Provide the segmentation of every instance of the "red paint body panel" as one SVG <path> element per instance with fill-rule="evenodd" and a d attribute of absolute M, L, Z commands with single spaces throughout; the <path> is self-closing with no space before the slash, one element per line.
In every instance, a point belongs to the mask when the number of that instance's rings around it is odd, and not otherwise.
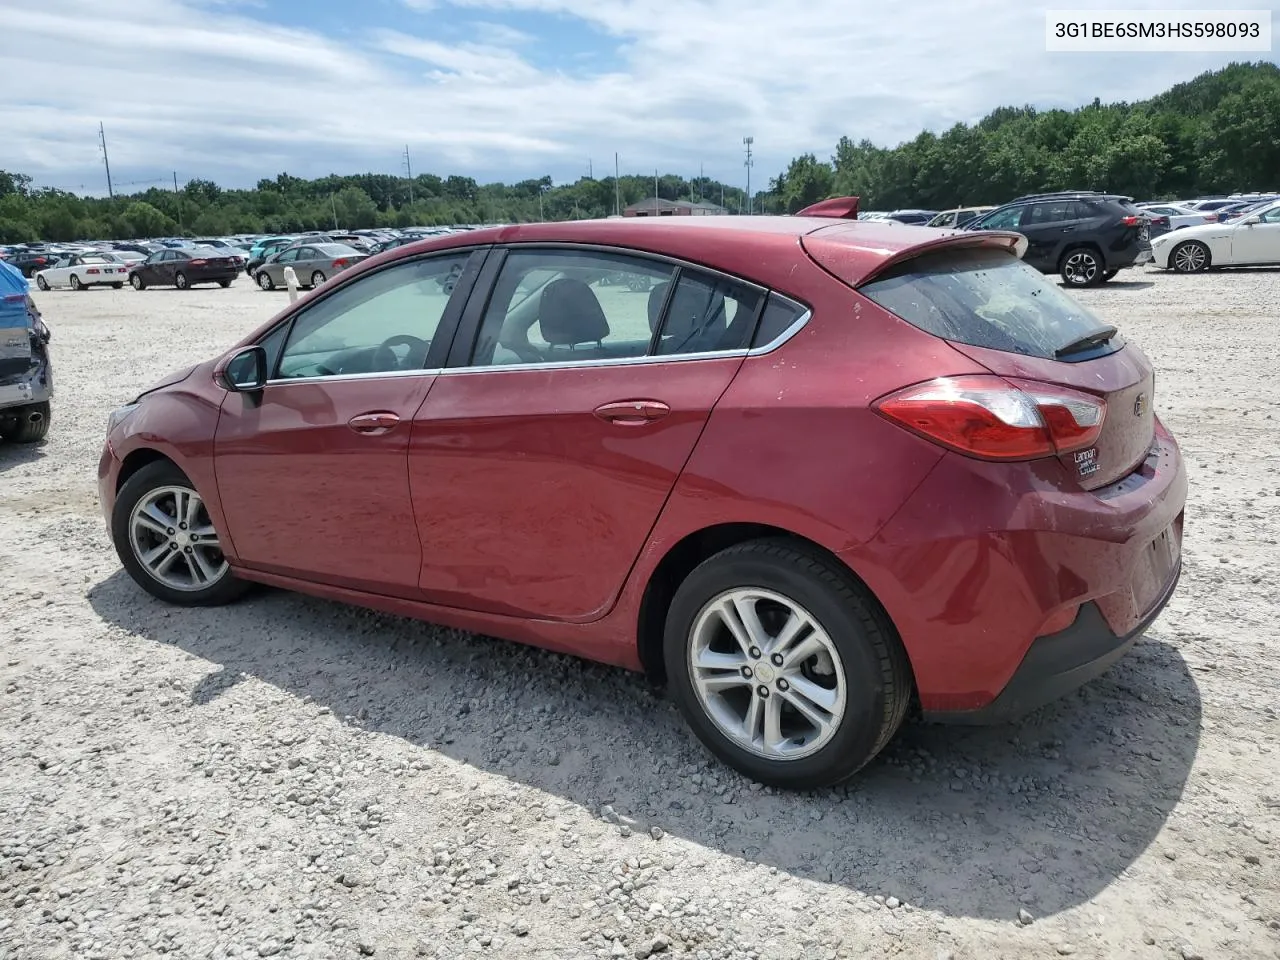
<path fill-rule="evenodd" d="M 441 375 L 414 423 L 408 471 L 423 545 L 421 584 L 424 600 L 507 615 L 571 621 L 593 621 L 610 609 L 715 405 L 743 361 L 738 357 L 669 363 L 569 367 L 551 370 L 513 368 Z M 624 400 L 657 400 L 672 411 L 661 419 L 638 425 L 606 422 L 592 412 L 599 406 Z"/>
<path fill-rule="evenodd" d="M 108 437 L 99 470 L 103 507 L 109 516 L 125 458 L 136 451 L 158 451 L 185 471 L 204 497 L 236 571 L 243 577 L 636 669 L 639 611 L 655 570 L 675 545 L 693 533 L 726 523 L 766 524 L 829 549 L 863 580 L 883 605 L 910 656 L 922 707 L 939 712 L 980 709 L 999 695 L 1041 629 L 1087 599 L 1095 601 L 1113 632 L 1122 635 L 1141 623 L 1159 589 L 1149 547 L 1166 530 L 1179 542 L 1187 478 L 1176 444 L 1158 422 L 1134 413 L 1135 392 L 1149 389 L 1150 365 L 1133 344 L 1103 358 L 1068 364 L 952 345 L 894 317 L 851 288 L 893 262 L 940 243 L 972 243 L 973 235 L 870 222 L 833 223 L 830 218 L 708 217 L 524 225 L 473 231 L 396 248 L 347 270 L 242 341 L 251 344 L 280 318 L 385 264 L 430 251 L 504 243 L 579 242 L 646 250 L 735 274 L 804 302 L 813 316 L 791 339 L 768 353 L 718 358 L 538 369 L 500 368 L 266 386 L 260 402 L 223 390 L 213 375 L 228 354 L 151 393 Z M 1063 384 L 1107 398 L 1114 421 L 1098 442 L 1105 475 L 1082 479 L 1064 459 L 995 464 L 952 454 L 870 411 L 872 401 L 893 390 L 937 377 L 986 372 Z M 603 404 L 648 399 L 671 407 L 668 415 L 640 426 L 605 422 L 592 412 Z M 382 435 L 358 435 L 346 425 L 351 416 L 380 411 L 396 413 L 401 423 Z"/>
<path fill-rule="evenodd" d="M 267 384 L 260 400 L 244 394 L 227 394 L 216 435 L 217 471 L 224 515 L 242 565 L 286 576 L 305 576 L 336 585 L 416 598 L 421 553 L 406 468 L 412 418 L 435 381 L 432 375 Z M 398 415 L 402 423 L 383 435 L 359 434 L 347 425 L 351 417 L 382 410 Z"/>

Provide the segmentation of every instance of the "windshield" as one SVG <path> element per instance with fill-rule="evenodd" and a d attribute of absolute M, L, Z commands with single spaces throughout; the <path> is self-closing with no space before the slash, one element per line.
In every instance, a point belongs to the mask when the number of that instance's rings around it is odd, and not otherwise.
<path fill-rule="evenodd" d="M 907 322 L 931 334 L 958 343 L 1053 360 L 1057 350 L 1107 325 L 1055 284 L 1008 252 L 993 250 L 944 250 L 912 260 L 858 289 L 861 293 Z M 1100 350 L 1113 353 L 1122 343 L 1117 337 Z M 1093 350 L 1078 359 L 1092 359 L 1100 354 Z"/>

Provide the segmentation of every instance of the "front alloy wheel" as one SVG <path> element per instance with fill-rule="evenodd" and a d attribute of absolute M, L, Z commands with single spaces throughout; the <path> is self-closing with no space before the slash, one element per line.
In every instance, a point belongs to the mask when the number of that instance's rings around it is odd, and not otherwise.
<path fill-rule="evenodd" d="M 1172 254 L 1170 262 L 1174 271 L 1181 273 L 1192 273 L 1204 271 L 1209 266 L 1209 253 L 1207 248 L 1198 241 L 1187 241 L 1176 247 Z"/>
<path fill-rule="evenodd" d="M 112 515 L 112 539 L 125 570 L 141 587 L 162 600 L 181 605 L 209 605 L 227 602 L 242 593 L 247 585 L 235 579 L 221 548 L 221 541 L 203 499 L 183 473 L 174 464 L 162 460 L 143 467 L 124 484 L 117 498 Z"/>

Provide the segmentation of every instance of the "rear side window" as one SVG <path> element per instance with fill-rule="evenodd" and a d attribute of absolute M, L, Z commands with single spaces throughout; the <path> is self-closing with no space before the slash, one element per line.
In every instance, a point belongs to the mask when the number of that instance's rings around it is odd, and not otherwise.
<path fill-rule="evenodd" d="M 935 336 L 959 343 L 1052 360 L 1057 350 L 1107 325 L 1044 276 L 1007 252 L 995 250 L 941 251 L 912 260 L 859 288 L 861 293 L 907 322 Z M 1118 337 L 1111 341 L 1112 352 L 1122 344 Z"/>
<path fill-rule="evenodd" d="M 805 314 L 807 308 L 772 293 L 767 300 L 751 345 L 754 348 L 766 346 L 776 340 Z"/>
<path fill-rule="evenodd" d="M 649 299 L 651 329 L 657 327 L 661 309 L 665 304 L 665 316 L 656 346 L 658 356 L 742 349 L 748 345 L 762 296 L 761 292 L 731 280 L 690 271 L 682 271 L 674 290 L 668 297 L 664 288 L 655 288 Z"/>

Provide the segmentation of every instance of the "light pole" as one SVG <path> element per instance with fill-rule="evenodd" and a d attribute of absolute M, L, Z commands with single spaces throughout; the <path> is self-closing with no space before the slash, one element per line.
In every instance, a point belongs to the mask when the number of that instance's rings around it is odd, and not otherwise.
<path fill-rule="evenodd" d="M 743 143 L 746 148 L 746 157 L 744 165 L 746 168 L 746 204 L 748 216 L 752 213 L 752 202 L 750 186 L 750 171 L 753 164 L 752 157 L 752 147 L 755 139 L 752 136 L 743 137 Z"/>

